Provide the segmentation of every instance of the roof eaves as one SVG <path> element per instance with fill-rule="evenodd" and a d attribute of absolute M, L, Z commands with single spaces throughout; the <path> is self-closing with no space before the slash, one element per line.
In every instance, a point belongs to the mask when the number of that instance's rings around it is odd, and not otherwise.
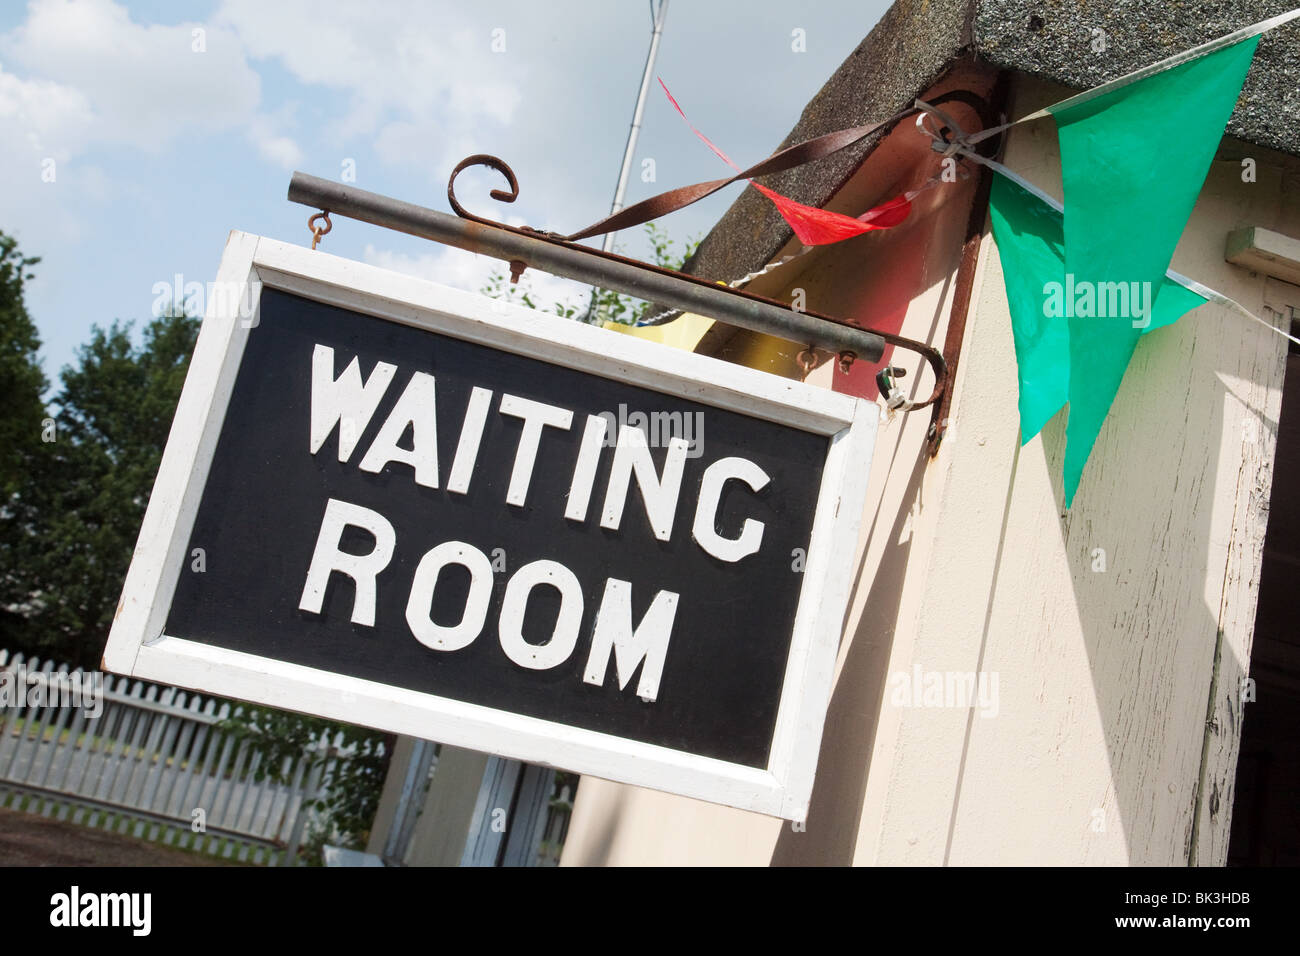
<path fill-rule="evenodd" d="M 1112 4 L 1082 5 L 1072 0 L 898 0 L 808 104 L 796 125 L 778 149 L 841 128 L 881 121 L 898 112 L 937 81 L 963 56 L 973 56 L 992 66 L 1041 76 L 1080 89 L 1089 88 L 1182 50 L 1291 9 L 1292 0 L 1234 0 L 1209 6 L 1195 0 L 1116 0 Z M 1227 133 L 1248 142 L 1300 155 L 1300 20 L 1264 36 Z M 692 274 L 726 281 L 763 267 L 793 235 L 772 204 L 754 190 L 746 188 L 708 234 L 684 268 Z M 765 184 L 803 203 L 823 207 L 885 136 L 884 130 L 830 157 L 765 179 Z M 1106 31 L 1105 55 L 1091 53 L 1094 28 Z"/>
<path fill-rule="evenodd" d="M 973 0 L 932 0 L 928 3 L 897 2 L 806 106 L 798 123 L 777 149 L 839 129 L 883 121 L 909 105 L 918 93 L 932 85 L 969 46 Z M 755 190 L 746 188 L 709 233 L 685 267 L 691 274 L 728 281 L 763 265 L 790 239 L 792 232 L 771 203 Z M 802 203 L 822 207 L 846 181 L 887 133 L 883 131 L 818 162 L 764 178 L 764 184 Z"/>

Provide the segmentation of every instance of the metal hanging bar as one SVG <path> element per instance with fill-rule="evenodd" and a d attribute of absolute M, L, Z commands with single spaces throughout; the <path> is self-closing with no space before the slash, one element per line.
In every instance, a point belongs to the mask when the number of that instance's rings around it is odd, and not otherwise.
<path fill-rule="evenodd" d="M 578 244 L 577 240 L 645 222 L 689 205 L 736 181 L 786 170 L 829 155 L 894 125 L 915 111 L 934 115 L 942 125 L 926 129 L 935 140 L 934 147 L 951 152 L 956 141 L 966 143 L 966 135 L 937 105 L 953 100 L 970 106 L 990 129 L 985 101 L 967 90 L 953 90 L 928 103 L 920 101 L 882 122 L 835 131 L 785 148 L 733 177 L 680 187 L 639 202 L 569 236 L 509 225 L 471 214 L 454 196 L 455 179 L 466 167 L 489 166 L 506 177 L 510 190 L 492 189 L 490 197 L 509 204 L 518 198 L 518 180 L 508 164 L 496 157 L 481 153 L 463 159 L 453 170 L 448 183 L 448 199 L 455 216 L 300 172 L 293 173 L 287 199 L 321 210 L 327 221 L 330 212 L 507 261 L 513 282 L 529 267 L 718 320 L 727 324 L 805 345 L 799 361 L 819 350 L 837 353 L 841 370 L 847 372 L 855 359 L 880 362 L 886 343 L 918 354 L 933 368 L 934 384 L 930 396 L 922 401 L 905 401 L 898 407 L 905 412 L 936 404 L 946 392 L 949 376 L 943 355 L 931 345 L 890 333 L 856 327 L 819 312 L 794 309 L 786 304 L 754 293 Z"/>
<path fill-rule="evenodd" d="M 287 194 L 290 201 L 509 262 L 514 279 L 529 267 L 713 318 L 725 323 L 853 358 L 876 362 L 882 357 L 887 338 L 812 311 L 798 312 L 781 302 L 572 242 L 525 227 L 518 228 L 473 216 L 461 207 L 452 190 L 456 174 L 469 165 L 488 165 L 504 173 L 511 190 L 491 190 L 491 198 L 510 203 L 518 194 L 517 179 L 506 164 L 493 156 L 475 155 L 459 163 L 448 186 L 449 200 L 459 217 L 301 172 L 293 173 Z M 924 346 L 921 350 L 937 371 L 936 396 L 943 389 L 943 363 L 937 352 Z M 913 350 L 921 343 L 896 342 Z"/>

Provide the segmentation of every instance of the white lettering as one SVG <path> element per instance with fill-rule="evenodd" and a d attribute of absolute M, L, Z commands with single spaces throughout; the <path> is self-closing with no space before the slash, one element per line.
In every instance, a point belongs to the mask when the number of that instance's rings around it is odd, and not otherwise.
<path fill-rule="evenodd" d="M 316 614 L 321 614 L 326 589 L 331 573 L 338 570 L 355 581 L 355 596 L 350 617 L 353 623 L 374 627 L 377 576 L 390 562 L 395 545 L 395 532 L 390 522 L 375 511 L 331 498 L 327 504 L 299 605 L 300 609 Z M 339 546 L 343 532 L 346 526 L 360 527 L 375 537 L 375 547 L 367 555 L 357 555 L 342 551 Z"/>
<path fill-rule="evenodd" d="M 361 435 L 386 391 L 397 367 L 379 361 L 363 385 L 361 378 L 359 358 L 355 356 L 338 379 L 334 378 L 334 349 L 317 344 L 313 353 L 310 452 L 316 454 L 335 427 L 339 426 L 339 462 L 348 462 Z"/>
<path fill-rule="evenodd" d="M 434 377 L 421 372 L 415 372 L 359 466 L 362 471 L 380 473 L 390 461 L 409 464 L 414 470 L 416 483 L 435 490 L 438 486 L 438 460 L 437 455 Z M 412 432 L 412 446 L 410 450 L 400 447 L 398 443 L 409 427 Z"/>
<path fill-rule="evenodd" d="M 597 615 L 590 652 L 583 679 L 586 683 L 603 686 L 611 652 L 614 656 L 619 689 L 623 690 L 638 666 L 644 662 L 637 690 L 638 697 L 652 702 L 657 696 L 679 598 L 677 593 L 660 590 L 634 630 L 632 622 L 631 583 L 610 577 L 607 581 L 603 598 Z"/>
<path fill-rule="evenodd" d="M 755 463 L 740 457 L 722 458 L 708 467 L 703 477 L 693 527 L 693 537 L 706 552 L 722 561 L 735 562 L 758 551 L 761 545 L 765 524 L 747 517 L 737 538 L 731 540 L 718 534 L 716 528 L 717 513 L 724 486 L 731 479 L 742 481 L 755 493 L 769 484 L 770 477 Z"/>
<path fill-rule="evenodd" d="M 581 587 L 575 575 L 568 569 L 555 561 L 539 560 L 523 566 L 512 577 L 507 585 L 500 616 L 499 635 L 502 648 L 511 660 L 523 667 L 536 670 L 549 669 L 567 660 L 575 647 L 581 623 L 584 602 Z M 533 589 L 542 585 L 550 585 L 560 592 L 561 606 L 551 638 L 544 644 L 531 644 L 523 637 L 523 624 L 528 601 Z"/>
<path fill-rule="evenodd" d="M 451 651 L 462 649 L 472 643 L 482 631 L 490 604 L 493 582 L 493 568 L 487 556 L 479 549 L 460 541 L 448 541 L 433 548 L 424 555 L 415 572 L 406 610 L 406 619 L 412 633 L 420 643 L 434 650 Z M 434 592 L 442 569 L 450 564 L 458 564 L 470 570 L 471 581 L 464 611 L 460 622 L 453 626 L 440 625 L 432 621 L 430 612 Z"/>
<path fill-rule="evenodd" d="M 503 414 L 520 418 L 524 421 L 506 499 L 509 505 L 524 506 L 536 458 L 543 428 L 548 426 L 566 430 L 571 427 L 573 415 L 571 411 L 554 406 L 507 394 L 502 396 L 499 410 Z"/>
<path fill-rule="evenodd" d="M 674 438 L 669 441 L 662 477 L 658 474 L 649 450 L 645 431 L 636 427 L 624 427 L 619 431 L 601 522 L 601 527 L 616 530 L 620 527 L 632 477 L 634 473 L 655 538 L 666 541 L 670 538 L 689 445 L 684 439 Z"/>

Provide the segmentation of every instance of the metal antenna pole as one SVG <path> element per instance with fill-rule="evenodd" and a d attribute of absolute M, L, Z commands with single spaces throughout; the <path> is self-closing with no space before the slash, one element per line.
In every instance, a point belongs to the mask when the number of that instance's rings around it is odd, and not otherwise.
<path fill-rule="evenodd" d="M 641 124 L 666 15 L 668 0 L 661 0 L 654 18 L 652 36 L 626 145 L 619 177 L 611 206 L 610 215 L 614 214 L 622 208 Z M 599 288 L 593 286 L 585 320 L 590 321 L 595 311 Z M 606 252 L 612 252 L 616 233 L 610 232 L 604 236 L 601 249 Z"/>
<path fill-rule="evenodd" d="M 649 89 L 667 10 L 669 0 L 660 0 L 657 14 L 654 21 L 652 37 L 626 145 L 619 177 L 610 211 L 611 216 L 622 208 Z M 607 252 L 612 251 L 615 233 L 606 233 L 601 248 Z"/>

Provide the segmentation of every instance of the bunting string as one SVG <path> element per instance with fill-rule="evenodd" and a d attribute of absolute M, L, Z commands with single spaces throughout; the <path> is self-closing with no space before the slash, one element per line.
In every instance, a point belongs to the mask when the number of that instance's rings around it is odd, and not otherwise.
<path fill-rule="evenodd" d="M 742 289 L 755 279 L 775 271 L 794 260 L 814 251 L 819 246 L 813 245 L 802 245 L 799 249 L 742 276 L 725 283 L 729 288 Z M 647 327 L 667 324 L 684 314 L 680 309 L 669 309 L 635 322 L 636 327 Z M 920 195 L 942 184 L 941 179 L 936 176 L 929 179 L 919 187 L 903 194 L 910 204 Z M 863 215 L 871 216 L 875 209 Z"/>
<path fill-rule="evenodd" d="M 744 171 L 691 123 L 665 84 L 659 81 L 674 108 L 701 141 L 736 173 L 731 177 L 685 187 L 637 203 L 566 239 L 575 240 L 644 222 L 688 205 L 734 182 L 747 181 L 775 205 L 805 249 L 731 283 L 737 287 L 815 247 L 900 223 L 909 215 L 916 192 L 901 195 L 857 218 L 805 205 L 757 182 L 757 178 L 812 162 L 888 130 L 911 114 L 937 153 L 989 168 L 994 174 L 988 210 L 1001 257 L 1016 351 L 1022 443 L 1031 440 L 1047 421 L 1068 405 L 1063 490 L 1068 509 L 1140 338 L 1209 301 L 1224 306 L 1300 345 L 1300 340 L 1222 293 L 1171 270 L 1171 262 L 1243 89 L 1262 34 L 1300 18 L 1296 8 L 1163 59 L 1013 121 L 997 122 L 980 111 L 982 130 L 968 134 L 943 108 L 947 101 L 970 96 L 952 91 L 930 102 L 921 99 L 883 122 L 829 133 L 789 147 Z M 1061 155 L 1063 202 L 1047 195 L 994 159 L 993 138 L 1016 126 L 1049 116 L 1054 119 Z M 654 325 L 669 318 L 665 312 L 643 322 Z"/>
<path fill-rule="evenodd" d="M 1294 343 L 1300 346 L 1300 339 L 1252 312 L 1245 306 L 1230 297 L 1171 269 L 1166 270 L 1166 277 L 1209 300 L 1238 312 Z M 1001 163 L 983 156 L 972 150 L 962 149 L 961 153 L 964 157 L 985 166 L 1028 192 L 1057 212 L 1063 214 L 1065 208 L 1062 202 Z"/>

